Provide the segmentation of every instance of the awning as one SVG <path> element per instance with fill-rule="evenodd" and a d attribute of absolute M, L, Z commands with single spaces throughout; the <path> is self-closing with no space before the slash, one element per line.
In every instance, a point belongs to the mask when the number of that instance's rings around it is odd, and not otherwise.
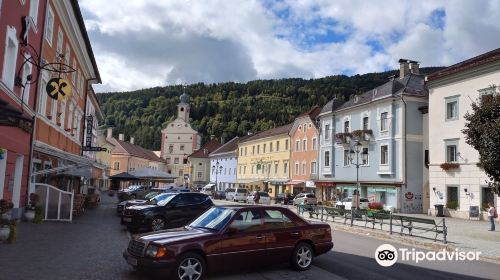
<path fill-rule="evenodd" d="M 315 181 L 315 185 L 318 187 L 335 187 L 336 185 L 336 183 L 335 182 L 321 181 Z"/>
<path fill-rule="evenodd" d="M 121 172 L 123 173 L 116 174 L 112 176 L 110 176 L 110 179 L 127 180 L 137 180 L 141 179 L 132 175 L 127 172 Z"/>
<path fill-rule="evenodd" d="M 142 179 L 172 179 L 172 180 L 177 178 L 177 176 L 174 176 L 166 172 L 147 167 L 140 170 L 131 171 L 129 174 Z"/>
<path fill-rule="evenodd" d="M 291 180 L 293 181 L 289 181 L 285 184 L 288 185 L 296 185 L 303 184 L 306 182 L 297 180 Z"/>

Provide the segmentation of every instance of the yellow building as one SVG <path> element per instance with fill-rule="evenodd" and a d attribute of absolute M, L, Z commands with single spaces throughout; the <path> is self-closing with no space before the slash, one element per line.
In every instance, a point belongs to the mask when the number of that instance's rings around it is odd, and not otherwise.
<path fill-rule="evenodd" d="M 245 139 L 239 142 L 238 147 L 238 155 L 237 182 L 239 186 L 245 187 L 251 190 L 267 190 L 272 198 L 277 194 L 285 191 L 286 187 L 286 183 L 290 177 L 290 139 L 289 132 L 292 126 L 292 124 L 283 126 L 260 132 Z"/>

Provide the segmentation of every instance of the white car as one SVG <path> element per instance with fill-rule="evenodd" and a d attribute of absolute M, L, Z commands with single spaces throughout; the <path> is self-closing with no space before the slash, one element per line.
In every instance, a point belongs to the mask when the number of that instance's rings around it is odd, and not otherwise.
<path fill-rule="evenodd" d="M 297 195 L 296 195 L 293 201 L 293 205 L 317 205 L 317 200 L 314 193 L 301 193 Z"/>
<path fill-rule="evenodd" d="M 345 207 L 345 209 L 351 209 L 353 205 L 352 198 L 353 197 L 347 197 L 342 200 L 337 202 L 336 205 L 344 205 Z M 360 209 L 368 209 L 369 200 L 366 198 L 360 198 Z"/>
<path fill-rule="evenodd" d="M 259 205 L 260 204 L 270 205 L 271 200 L 268 193 L 266 192 L 259 192 L 260 197 L 259 201 Z M 247 196 L 247 198 L 246 202 L 252 204 L 254 203 L 254 197 L 256 192 L 253 192 Z"/>
<path fill-rule="evenodd" d="M 245 202 L 247 201 L 247 197 L 249 192 L 248 189 L 244 188 L 236 188 L 234 192 L 230 195 L 231 200 L 236 202 L 237 201 L 241 201 Z"/>

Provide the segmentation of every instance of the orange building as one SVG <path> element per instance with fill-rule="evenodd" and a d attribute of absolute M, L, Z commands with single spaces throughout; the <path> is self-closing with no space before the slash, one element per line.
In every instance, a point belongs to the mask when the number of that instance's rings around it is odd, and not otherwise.
<path fill-rule="evenodd" d="M 290 176 L 291 180 L 287 184 L 287 190 L 292 193 L 309 192 L 315 192 L 316 187 L 314 182 L 318 177 L 318 156 L 319 134 L 316 126 L 315 119 L 322 109 L 316 105 L 308 111 L 300 115 L 296 118 L 290 131 L 291 141 L 291 149 Z"/>
<path fill-rule="evenodd" d="M 100 77 L 79 6 L 77 0 L 49 0 L 46 9 L 41 58 L 46 70 L 41 71 L 39 79 L 37 110 L 34 132 L 32 167 L 34 174 L 32 182 L 41 182 L 50 184 L 64 190 L 79 192 L 82 179 L 91 179 L 94 172 L 95 162 L 89 156 L 84 157 L 82 150 L 84 139 L 84 132 L 88 110 L 87 101 L 93 93 L 91 83 L 101 83 Z M 59 100 L 51 98 L 47 92 L 47 84 L 52 84 L 52 78 L 61 78 L 65 80 L 71 89 L 71 94 Z M 103 117 L 93 115 L 94 120 Z M 29 191 L 33 191 L 32 185 Z M 99 106 L 95 106 L 97 111 Z"/>

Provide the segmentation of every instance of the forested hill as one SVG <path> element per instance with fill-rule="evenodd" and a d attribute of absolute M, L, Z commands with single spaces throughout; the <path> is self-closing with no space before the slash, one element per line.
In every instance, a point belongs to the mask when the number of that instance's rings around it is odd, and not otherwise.
<path fill-rule="evenodd" d="M 203 135 L 202 144 L 212 135 L 227 141 L 236 136 L 245 135 L 248 131 L 255 132 L 282 125 L 292 122 L 294 118 L 314 105 L 323 106 L 336 95 L 339 98 L 348 99 L 351 95 L 362 93 L 386 82 L 391 75 L 399 75 L 397 70 L 385 72 L 351 76 L 340 75 L 308 80 L 296 78 L 273 80 L 257 80 L 244 83 L 194 84 L 186 86 L 186 93 L 190 95 L 192 126 Z M 183 86 L 174 86 L 158 87 L 128 92 L 114 92 L 97 94 L 106 118 L 106 125 L 114 127 L 114 134 L 124 133 L 127 139 L 131 136 L 135 137 L 136 144 L 148 149 L 160 150 L 160 131 L 169 122 L 176 118 L 176 106 L 183 91 Z M 419 70 L 424 74 L 429 74 L 443 68 L 439 67 L 430 67 Z"/>

